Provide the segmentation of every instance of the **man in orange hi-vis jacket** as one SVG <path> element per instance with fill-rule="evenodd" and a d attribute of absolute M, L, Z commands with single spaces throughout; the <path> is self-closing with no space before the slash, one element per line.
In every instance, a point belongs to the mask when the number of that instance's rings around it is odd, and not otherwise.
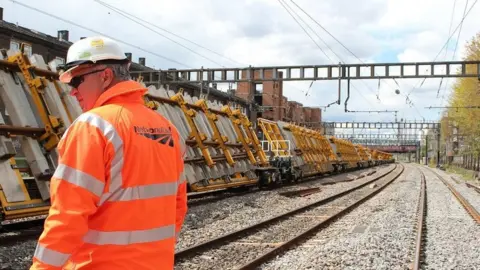
<path fill-rule="evenodd" d="M 57 167 L 51 181 L 51 207 L 33 257 L 33 264 L 30 269 L 136 269 L 172 269 L 174 265 L 174 247 L 187 211 L 186 198 L 186 179 L 184 173 L 183 155 L 185 147 L 177 130 L 169 121 L 144 105 L 142 96 L 148 91 L 142 85 L 130 79 L 128 69 L 130 63 L 117 43 L 103 37 L 93 37 L 80 40 L 69 47 L 65 72 L 61 73 L 60 80 L 72 86 L 72 93 L 78 100 L 84 112 L 75 120 L 64 134 L 58 146 L 59 158 Z"/>

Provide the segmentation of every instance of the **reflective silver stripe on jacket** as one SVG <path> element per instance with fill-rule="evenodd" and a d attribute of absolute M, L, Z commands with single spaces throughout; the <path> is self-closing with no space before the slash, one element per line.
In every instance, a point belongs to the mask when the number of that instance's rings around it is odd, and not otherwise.
<path fill-rule="evenodd" d="M 125 245 L 143 243 L 153 242 L 175 237 L 175 225 L 169 225 L 151 229 L 145 230 L 123 231 L 116 231 L 110 232 L 93 230 L 89 230 L 85 236 L 83 240 L 87 243 L 99 245 Z"/>
<path fill-rule="evenodd" d="M 178 181 L 178 185 L 180 185 L 184 183 L 185 182 L 186 182 L 185 166 L 184 164 L 183 170 L 180 175 Z"/>
<path fill-rule="evenodd" d="M 34 253 L 34 257 L 46 264 L 48 264 L 56 267 L 60 267 L 64 265 L 67 261 L 71 255 L 72 254 L 67 254 L 63 253 L 47 248 L 42 245 L 38 243 L 37 244 L 36 249 Z"/>
<path fill-rule="evenodd" d="M 116 130 L 113 125 L 96 114 L 88 112 L 79 116 L 75 121 L 84 122 L 96 127 L 102 132 L 106 140 L 108 140 L 113 146 L 114 152 L 114 156 L 110 168 L 110 178 L 108 192 L 102 195 L 98 205 L 101 205 L 111 196 L 112 192 L 121 188 L 122 182 L 122 171 L 124 159 L 123 156 L 123 141 L 119 134 Z"/>
<path fill-rule="evenodd" d="M 64 164 L 58 164 L 53 177 L 66 181 L 72 184 L 83 188 L 87 190 L 100 197 L 102 195 L 104 188 L 104 183 L 98 179 L 91 175 L 74 168 L 68 166 Z"/>
<path fill-rule="evenodd" d="M 152 184 L 141 186 L 130 187 L 126 188 L 122 188 L 114 192 L 108 199 L 108 201 L 128 201 L 133 200 L 154 198 L 158 197 L 175 195 L 177 191 L 177 182 L 168 182 L 166 183 L 160 183 Z"/>

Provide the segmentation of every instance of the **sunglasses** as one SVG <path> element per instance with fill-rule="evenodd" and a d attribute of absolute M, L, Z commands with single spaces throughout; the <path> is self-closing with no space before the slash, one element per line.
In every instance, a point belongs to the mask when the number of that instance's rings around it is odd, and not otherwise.
<path fill-rule="evenodd" d="M 106 69 L 102 69 L 100 70 L 96 70 L 77 76 L 72 78 L 68 84 L 70 86 L 73 88 L 78 88 L 84 81 L 84 76 L 95 73 L 100 72 L 105 70 Z"/>

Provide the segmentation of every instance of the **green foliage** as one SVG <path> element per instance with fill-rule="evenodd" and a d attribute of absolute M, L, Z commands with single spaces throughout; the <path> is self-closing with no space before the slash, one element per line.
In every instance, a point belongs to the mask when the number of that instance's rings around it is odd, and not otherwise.
<path fill-rule="evenodd" d="M 446 171 L 450 173 L 456 174 L 460 176 L 466 181 L 472 181 L 475 179 L 474 176 L 474 172 L 466 169 L 451 165 L 447 165 L 449 166 L 446 166 Z"/>
<path fill-rule="evenodd" d="M 462 108 L 458 109 L 454 108 L 447 109 L 448 117 L 444 117 L 441 121 L 442 127 L 442 134 L 443 140 L 447 137 L 452 136 L 452 125 L 456 125 L 460 134 L 464 135 L 464 143 L 468 146 L 468 150 L 463 153 L 471 153 L 476 154 L 480 153 L 480 109 L 472 109 Z M 480 93 L 479 80 L 476 78 L 458 78 L 454 84 L 452 93 L 450 97 L 448 106 L 453 107 L 480 106 Z M 479 33 L 469 41 L 466 46 L 466 55 L 464 58 L 465 61 L 480 60 L 480 33 Z M 467 65 L 466 72 L 471 73 L 476 72 L 478 66 L 474 65 Z"/>

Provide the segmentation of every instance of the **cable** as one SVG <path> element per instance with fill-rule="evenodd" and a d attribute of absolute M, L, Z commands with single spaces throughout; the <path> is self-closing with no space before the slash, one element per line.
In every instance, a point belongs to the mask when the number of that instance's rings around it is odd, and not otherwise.
<path fill-rule="evenodd" d="M 203 55 L 184 45 L 165 35 L 135 20 L 143 21 L 144 22 L 152 25 L 154 25 L 132 14 L 115 7 L 100 0 L 92 0 L 102 5 L 128 19 L 161 36 L 188 50 L 195 54 L 196 54 L 207 60 L 220 66 L 225 67 L 225 66 L 215 61 L 208 57 Z M 137 20 L 130 18 L 131 16 Z M 164 29 L 160 28 L 161 29 L 165 31 Z M 158 28 L 160 27 L 154 26 Z"/>
<path fill-rule="evenodd" d="M 344 48 L 350 53 L 358 60 L 362 63 L 365 64 L 362 60 L 349 49 L 339 40 L 334 36 L 325 28 L 308 13 L 292 0 L 289 0 L 298 8 L 313 21 L 320 27 L 329 35 L 335 40 Z M 377 99 L 381 102 L 379 98 L 371 88 L 371 87 L 362 80 L 361 81 L 367 88 L 367 89 L 375 95 L 377 96 Z M 345 63 L 345 61 L 341 61 L 343 60 L 335 53 L 335 54 L 339 59 L 340 61 Z"/>
<path fill-rule="evenodd" d="M 283 2 L 282 0 L 278 0 L 278 1 L 282 6 L 290 15 L 295 21 L 302 29 L 315 44 L 329 60 L 333 62 L 333 61 L 320 46 L 306 30 L 295 17 L 287 8 Z"/>
<path fill-rule="evenodd" d="M 290 0 L 292 3 L 304 13 L 312 20 L 321 28 L 334 39 L 344 48 L 356 58 L 363 63 L 360 59 L 340 41 L 334 36 L 326 29 L 319 23 L 313 18 L 297 4 L 292 0 Z"/>
<path fill-rule="evenodd" d="M 28 9 L 36 11 L 43 14 L 57 19 L 62 21 L 73 25 L 86 30 L 106 37 L 116 41 L 123 44 L 130 46 L 145 52 L 156 56 L 166 60 L 180 65 L 189 68 L 194 68 L 187 65 L 159 54 L 142 48 L 136 45 L 129 43 L 123 41 L 100 32 L 90 28 L 86 27 L 74 22 L 68 20 L 49 13 L 28 5 L 17 1 L 15 0 L 9 0 L 12 2 L 20 5 Z"/>
<path fill-rule="evenodd" d="M 340 61 L 338 62 L 343 62 L 345 63 L 337 53 L 325 42 L 323 38 L 321 38 L 317 32 L 306 22 L 305 22 L 299 14 L 291 7 L 285 2 L 284 3 L 285 5 L 290 8 L 291 11 L 307 26 L 317 37 L 337 58 Z M 333 63 L 335 63 L 334 61 L 330 59 Z"/>
<path fill-rule="evenodd" d="M 292 14 L 286 7 L 287 5 L 295 15 L 297 15 L 302 22 L 319 38 L 336 57 L 341 61 L 339 62 L 344 62 L 339 55 L 336 54 L 321 37 L 317 34 L 315 30 L 310 27 L 310 25 L 303 20 L 288 4 L 284 3 L 283 4 L 281 0 L 278 0 L 279 2 L 284 8 L 304 31 L 317 46 L 327 57 L 331 62 L 334 62 L 325 52 L 311 36 L 306 30 Z M 364 100 L 372 106 L 372 105 L 363 95 L 363 94 L 356 89 Z M 313 81 L 312 81 L 306 95 L 307 95 L 309 90 L 311 87 L 313 83 Z M 369 90 L 371 91 L 370 87 Z"/>
<path fill-rule="evenodd" d="M 451 15 L 449 29 L 448 35 L 450 35 L 452 28 L 454 16 L 455 8 L 456 8 L 456 4 L 457 0 L 455 0 L 454 3 Z M 443 77 L 442 76 L 440 83 L 439 88 L 437 92 L 437 99 L 442 85 L 443 79 Z M 447 56 L 448 50 L 448 43 L 445 50 L 444 59 L 445 61 Z M 448 82 L 448 78 L 447 77 L 447 81 L 445 85 L 445 89 Z M 467 4 L 468 4 L 468 0 L 467 0 Z M 464 10 L 464 14 L 465 16 L 465 12 Z"/>
<path fill-rule="evenodd" d="M 457 50 L 459 42 L 462 29 L 463 25 L 463 22 L 460 23 L 460 27 L 459 29 L 457 38 L 456 43 L 454 50 L 453 56 L 452 57 L 452 61 L 453 59 L 454 61 Z M 467 0 L 464 9 L 462 18 L 464 16 L 465 16 L 469 0 Z M 443 101 L 445 100 L 444 96 L 443 96 L 441 104 L 441 106 L 443 105 Z M 447 85 L 446 83 L 445 87 L 445 91 L 446 91 Z M 448 77 L 447 80 L 448 82 Z"/>
<path fill-rule="evenodd" d="M 475 1 L 464 16 L 463 17 L 461 21 L 457 26 L 454 31 L 450 34 L 447 40 L 438 53 L 432 62 L 435 62 L 436 60 L 443 50 L 448 44 L 450 40 L 456 32 L 461 26 L 466 17 L 467 17 L 473 8 L 476 4 L 478 0 L 475 0 Z M 409 96 L 414 89 L 418 87 L 414 86 L 411 91 L 406 95 Z M 423 78 L 421 85 L 423 85 L 423 84 L 427 78 Z"/>
<path fill-rule="evenodd" d="M 346 50 L 351 54 L 358 60 L 362 63 L 365 64 L 362 60 L 349 49 L 339 40 L 334 36 L 324 27 L 310 15 L 303 9 L 297 4 L 292 0 L 289 0 L 295 5 L 304 13 L 321 28 L 335 40 Z M 393 79 L 396 84 L 399 85 L 398 82 L 394 79 Z M 417 111 L 422 118 L 424 118 L 419 112 L 417 108 Z M 367 85 L 368 89 L 372 92 L 371 88 Z M 379 97 L 380 96 L 376 95 L 378 100 L 380 101 Z M 387 80 L 386 79 L 387 84 L 389 84 Z"/>

